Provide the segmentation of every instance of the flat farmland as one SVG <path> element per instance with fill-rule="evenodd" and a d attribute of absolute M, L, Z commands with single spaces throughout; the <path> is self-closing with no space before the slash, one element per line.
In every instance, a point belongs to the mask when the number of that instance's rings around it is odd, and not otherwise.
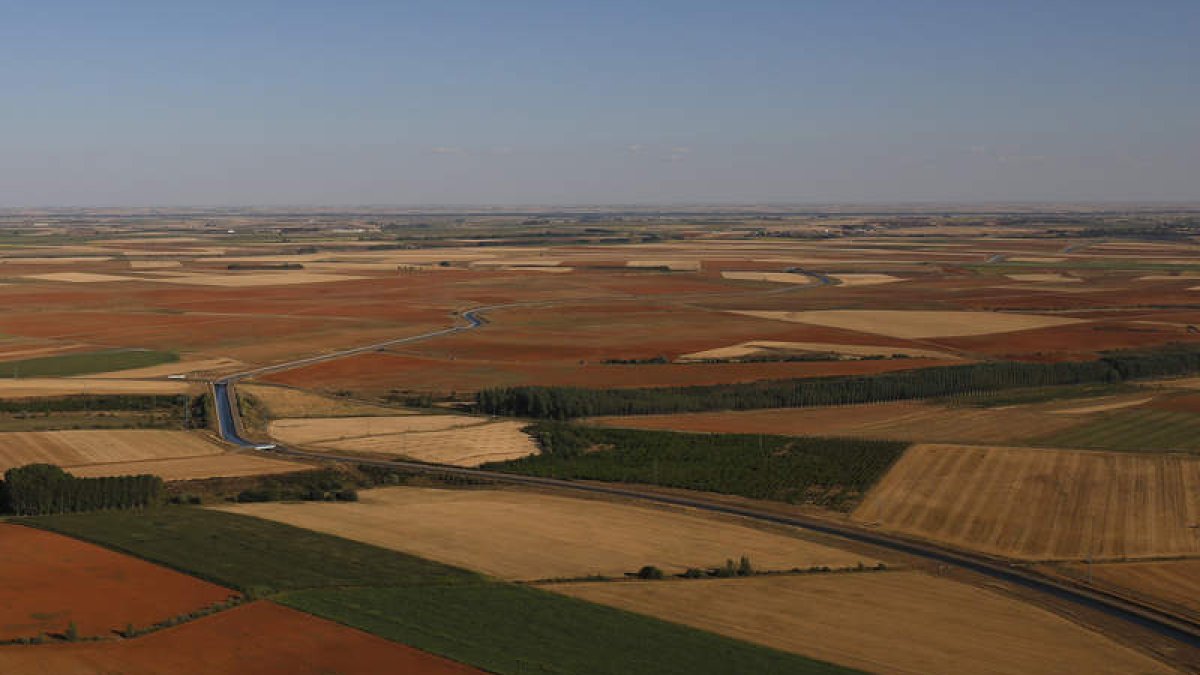
<path fill-rule="evenodd" d="M 284 444 L 305 446 L 320 450 L 404 456 L 415 460 L 463 466 L 478 466 L 488 462 L 515 459 L 537 453 L 538 447 L 531 437 L 521 431 L 527 424 L 523 422 L 456 415 L 426 415 L 414 414 L 397 417 L 356 417 L 285 419 L 272 422 L 267 429 L 271 437 Z"/>
<path fill-rule="evenodd" d="M 217 507 L 224 511 L 255 516 L 400 551 L 512 580 L 575 578 L 596 574 L 616 577 L 652 564 L 670 572 L 681 572 L 690 567 L 714 567 L 747 554 L 758 569 L 775 570 L 822 565 L 837 567 L 876 563 L 857 554 L 824 546 L 785 534 L 753 528 L 739 521 L 678 509 L 665 509 L 512 490 L 451 490 L 398 487 L 362 492 L 358 503 L 267 503 Z"/>
<path fill-rule="evenodd" d="M 1175 671 L 1139 653 L 1039 608 L 986 590 L 916 572 L 883 572 L 875 573 L 641 583 L 582 583 L 554 584 L 544 587 L 575 597 L 684 624 L 766 646 L 876 673 L 923 675 L 973 673 L 1001 674 L 1170 673 Z"/>
<path fill-rule="evenodd" d="M 1200 460 L 1174 455 L 1150 455 L 1022 448 L 920 445 L 911 447 L 869 493 L 852 516 L 858 521 L 878 524 L 881 528 L 999 555 L 1032 560 L 1129 559 L 1200 554 L 1200 539 L 1192 527 L 1200 515 Z"/>
<path fill-rule="evenodd" d="M 389 672 L 417 675 L 454 675 L 484 672 L 379 637 L 267 601 L 259 601 L 135 639 L 112 642 L 0 648 L 0 671 L 11 673 L 54 673 L 58 675 L 156 675 L 164 672 L 179 675 L 224 675 L 230 673 L 254 673 L 258 675 L 373 675 Z"/>
<path fill-rule="evenodd" d="M 228 589 L 128 556 L 60 535 L 17 525 L 0 524 L 0 605 L 0 639 L 35 637 L 42 633 L 62 633 L 74 622 L 80 636 L 107 637 L 131 624 L 139 628 L 224 601 L 237 593 Z M 16 671 L 0 667 L 5 673 Z M 5 647 L 0 654 L 10 653 Z"/>

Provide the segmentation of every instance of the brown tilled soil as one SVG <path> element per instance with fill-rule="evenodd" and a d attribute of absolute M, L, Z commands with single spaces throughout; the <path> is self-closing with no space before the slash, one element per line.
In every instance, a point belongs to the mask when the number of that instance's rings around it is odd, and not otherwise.
<path fill-rule="evenodd" d="M 236 673 L 263 675 L 379 675 L 387 672 L 420 675 L 462 675 L 482 672 L 467 666 L 266 601 L 259 601 L 131 640 L 109 642 L 0 647 L 0 672 L 18 674 L 52 673 L 56 675 L 155 675 L 224 675 Z"/>
<path fill-rule="evenodd" d="M 0 524 L 0 639 L 35 637 L 42 633 L 61 634 L 74 622 L 79 635 L 85 637 L 110 636 L 129 625 L 143 627 L 223 601 L 237 594 L 230 590 L 138 559 L 53 533 L 11 524 Z M 21 672 L 1 666 L 0 672 Z M 39 672 L 56 672 L 51 668 Z"/>

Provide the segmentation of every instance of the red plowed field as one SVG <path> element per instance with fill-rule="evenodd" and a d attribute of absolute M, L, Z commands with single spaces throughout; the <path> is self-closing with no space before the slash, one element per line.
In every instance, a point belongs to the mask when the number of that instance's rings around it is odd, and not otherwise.
<path fill-rule="evenodd" d="M 0 639 L 37 636 L 41 633 L 63 633 L 73 621 L 80 636 L 106 636 L 131 624 L 142 627 L 225 600 L 236 593 L 230 590 L 141 560 L 56 534 L 15 525 L 0 524 Z M 0 667 L 0 672 L 22 672 Z"/>
<path fill-rule="evenodd" d="M 165 673 L 176 675 L 223 675 L 233 673 L 252 673 L 256 675 L 375 675 L 389 672 L 410 675 L 477 673 L 481 671 L 263 600 L 132 640 L 109 642 L 0 647 L 0 672 L 17 674 L 52 673 L 59 675 L 154 675 Z"/>

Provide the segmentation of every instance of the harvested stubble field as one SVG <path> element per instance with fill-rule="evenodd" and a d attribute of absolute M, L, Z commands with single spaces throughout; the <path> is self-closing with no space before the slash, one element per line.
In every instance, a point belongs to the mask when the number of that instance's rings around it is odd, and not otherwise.
<path fill-rule="evenodd" d="M 1200 461 L 1175 455 L 1148 455 L 1025 448 L 913 445 L 869 493 L 852 517 L 891 530 L 994 554 L 1029 560 L 1133 559 L 1200 554 L 1200 539 L 1192 527 L 1200 517 Z"/>
<path fill-rule="evenodd" d="M 199 390 L 198 386 L 186 382 L 166 380 L 148 381 L 80 378 L 65 379 L 51 378 L 30 378 L 28 379 L 0 379 L 0 398 L 7 399 L 19 398 L 50 397 L 79 394 L 169 394 L 195 393 Z"/>
<path fill-rule="evenodd" d="M 113 631 L 124 630 L 128 624 L 141 627 L 225 601 L 235 592 L 138 559 L 53 533 L 11 524 L 0 524 L 0 630 L 0 639 L 35 637 L 42 633 L 63 633 L 73 621 L 80 636 L 109 637 Z M 21 672 L 3 666 L 3 655 L 14 651 L 4 646 L 0 651 L 0 672 Z M 40 667 L 37 672 L 53 672 Z"/>
<path fill-rule="evenodd" d="M 641 583 L 584 583 L 552 584 L 548 588 L 571 596 L 677 622 L 759 644 L 873 672 L 912 675 L 987 673 L 991 674 L 1170 673 L 1175 671 L 1145 656 L 1049 612 L 987 590 L 917 572 L 868 572 L 847 574 Z"/>
<path fill-rule="evenodd" d="M 1079 580 L 1090 579 L 1099 585 L 1111 587 L 1119 591 L 1136 596 L 1145 596 L 1154 601 L 1181 608 L 1200 617 L 1200 559 L 1099 564 L 1088 565 L 1084 564 L 1055 565 L 1049 571 L 1062 573 Z"/>
<path fill-rule="evenodd" d="M 66 467 L 69 472 L 78 477 L 93 477 L 150 474 L 158 476 L 167 481 L 283 474 L 312 469 L 310 465 L 245 454 L 225 453 L 216 455 L 108 463 Z"/>
<path fill-rule="evenodd" d="M 532 438 L 521 430 L 527 425 L 522 422 L 455 415 L 414 415 L 396 417 L 361 417 L 286 419 L 273 422 L 269 425 L 269 435 L 283 444 L 308 446 L 316 449 L 358 453 L 397 455 L 421 461 L 474 467 L 488 462 L 515 459 L 537 453 L 538 449 Z"/>
<path fill-rule="evenodd" d="M 782 341 L 750 341 L 726 347 L 722 347 L 681 355 L 676 361 L 699 361 L 713 359 L 733 359 L 751 356 L 780 355 L 803 353 L 830 353 L 850 357 L 889 357 L 897 355 L 912 358 L 922 358 L 954 360 L 959 357 L 946 351 L 894 346 L 837 344 L 833 343 Z"/>
<path fill-rule="evenodd" d="M 46 463 L 70 467 L 95 464 L 220 455 L 225 451 L 198 433 L 178 431 L 144 430 L 68 430 L 39 432 L 12 432 L 0 434 L 0 468 L 5 469 L 32 463 Z"/>
<path fill-rule="evenodd" d="M 361 493 L 359 503 L 268 503 L 218 507 L 222 510 L 264 518 L 421 556 L 507 579 L 575 578 L 596 574 L 615 577 L 651 564 L 673 573 L 692 567 L 715 567 L 746 554 L 759 569 L 776 570 L 823 565 L 838 567 L 876 563 L 857 554 L 820 545 L 785 534 L 754 528 L 734 519 L 716 517 L 686 510 L 657 508 L 512 490 L 444 490 L 400 487 L 377 489 Z"/>
<path fill-rule="evenodd" d="M 258 601 L 172 628 L 134 639 L 115 642 L 0 648 L 0 671 L 11 673 L 54 673 L 58 675 L 156 675 L 164 672 L 179 675 L 224 675 L 230 673 L 254 673 L 258 675 L 374 675 L 391 672 L 419 675 L 448 675 L 478 673 L 482 671 L 267 601 Z"/>
<path fill-rule="evenodd" d="M 827 310 L 805 311 L 741 310 L 734 313 L 755 317 L 790 322 L 811 324 L 907 339 L 917 339 L 958 336 L 988 335 L 1079 323 L 1080 319 L 1055 316 L 992 312 L 881 310 Z"/>
<path fill-rule="evenodd" d="M 308 465 L 245 454 L 229 453 L 199 432 L 148 430 L 90 430 L 79 430 L 0 433 L 0 471 L 32 463 L 46 463 L 59 465 L 80 478 L 150 473 L 166 480 L 175 480 L 277 474 L 309 469 Z"/>

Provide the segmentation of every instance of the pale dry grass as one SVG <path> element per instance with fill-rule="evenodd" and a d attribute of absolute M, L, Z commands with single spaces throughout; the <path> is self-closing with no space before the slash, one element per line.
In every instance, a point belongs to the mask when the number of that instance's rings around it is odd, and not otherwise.
<path fill-rule="evenodd" d="M 1143 655 L 1050 612 L 987 590 L 917 572 L 876 573 L 642 583 L 585 583 L 557 584 L 544 587 L 570 596 L 655 617 L 758 644 L 876 673 L 913 675 L 1008 674 L 1076 674 L 1170 673 L 1175 671 Z"/>
<path fill-rule="evenodd" d="M 860 357 L 902 355 L 915 358 L 958 359 L 958 357 L 945 351 L 886 346 L 836 344 L 832 343 L 772 341 L 750 341 L 735 345 L 686 354 L 679 357 L 679 361 L 740 358 L 755 355 L 799 353 L 834 353 L 842 355 Z"/>
<path fill-rule="evenodd" d="M 118 282 L 137 281 L 141 279 L 133 277 L 81 272 L 65 272 L 61 273 L 53 273 L 25 276 L 24 278 L 45 281 L 77 283 L 97 283 Z"/>
<path fill-rule="evenodd" d="M 813 311 L 734 311 L 733 313 L 761 318 L 829 327 L 910 339 L 994 334 L 1073 324 L 1084 321 L 1080 319 L 1052 316 L 976 311 L 842 310 L 817 310 Z"/>
<path fill-rule="evenodd" d="M 493 421 L 483 418 L 454 415 L 410 415 L 399 417 L 359 417 L 312 419 L 285 419 L 272 422 L 269 428 L 270 435 L 281 443 L 310 446 L 316 449 L 356 453 L 399 455 L 420 461 L 467 466 L 477 466 L 487 462 L 514 459 L 538 453 L 537 445 L 529 435 L 522 432 L 527 423 L 507 420 Z"/>
<path fill-rule="evenodd" d="M 1153 455 L 1025 448 L 921 445 L 911 447 L 865 498 L 853 515 L 856 520 L 878 524 L 884 528 L 998 555 L 1035 560 L 1099 558 L 1118 559 L 1200 554 L 1200 538 L 1191 526 L 1200 521 L 1200 460 L 1176 455 Z"/>
<path fill-rule="evenodd" d="M 179 431 L 147 430 L 63 430 L 65 431 L 10 432 L 0 433 L 0 470 L 35 463 L 45 463 L 71 467 L 80 465 L 200 456 L 209 457 L 222 454 L 222 449 L 198 433 Z"/>
<path fill-rule="evenodd" d="M 807 275 L 796 273 L 743 271 L 723 271 L 721 274 L 723 278 L 731 280 L 797 284 L 811 284 L 815 281 Z"/>
<path fill-rule="evenodd" d="M 652 564 L 670 572 L 681 572 L 690 567 L 714 567 L 746 554 L 759 569 L 774 570 L 823 565 L 842 567 L 877 561 L 784 534 L 750 527 L 737 520 L 679 508 L 660 508 L 512 490 L 456 490 L 400 487 L 363 491 L 358 503 L 246 504 L 218 508 L 241 514 L 252 515 L 424 557 L 506 579 L 521 580 L 582 577 L 593 573 L 616 577 Z"/>
<path fill-rule="evenodd" d="M 27 378 L 25 379 L 0 379 L 0 398 L 23 398 L 59 396 L 81 394 L 166 394 L 199 393 L 199 387 L 184 381 L 161 380 L 129 380 L 73 378 Z"/>
<path fill-rule="evenodd" d="M 1064 257 L 1042 256 L 1013 256 L 1006 259 L 1015 262 L 1038 263 L 1056 263 L 1063 262 L 1068 259 Z"/>
<path fill-rule="evenodd" d="M 247 454 L 225 453 L 218 455 L 212 455 L 97 464 L 67 467 L 68 471 L 77 477 L 93 477 L 148 474 L 157 475 L 166 481 L 237 477 L 280 474 L 313 469 L 310 465 Z"/>

